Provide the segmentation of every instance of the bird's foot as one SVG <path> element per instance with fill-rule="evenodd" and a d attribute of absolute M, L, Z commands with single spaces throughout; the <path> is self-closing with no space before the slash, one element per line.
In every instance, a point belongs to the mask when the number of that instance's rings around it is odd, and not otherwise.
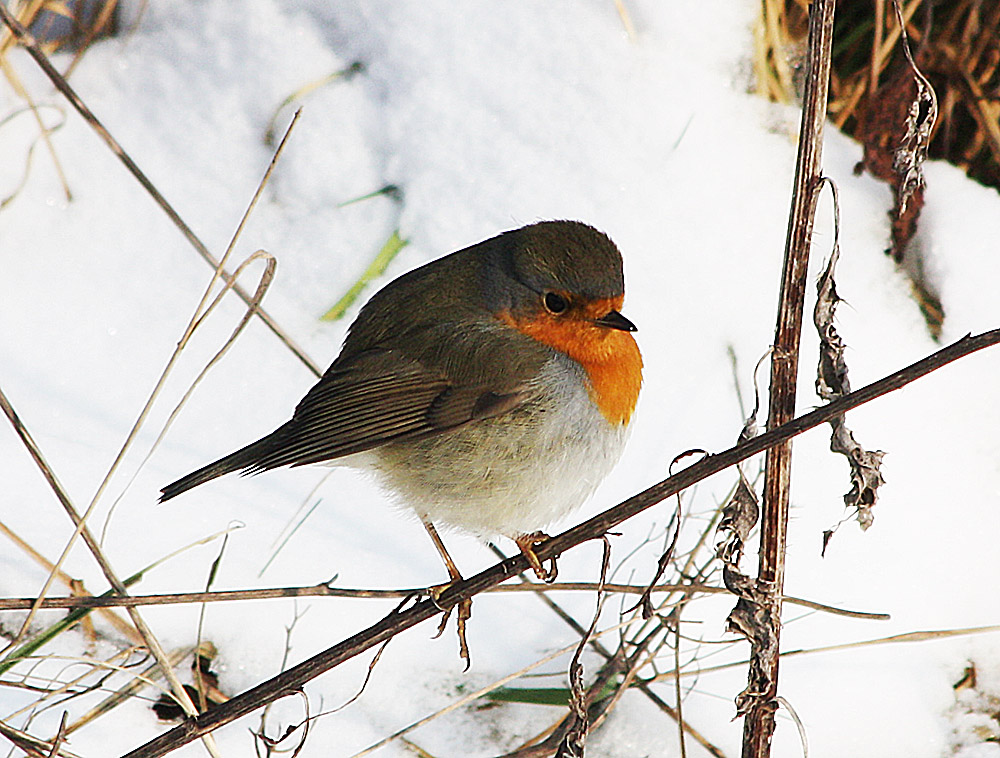
<path fill-rule="evenodd" d="M 514 540 L 521 552 L 527 559 L 538 579 L 546 583 L 554 582 L 558 574 L 558 569 L 555 557 L 549 559 L 547 569 L 543 565 L 533 549 L 551 537 L 540 530 L 529 534 L 517 536 Z"/>
<path fill-rule="evenodd" d="M 457 582 L 463 581 L 462 575 L 448 552 L 435 527 L 426 517 L 421 516 L 421 521 L 444 562 L 450 577 L 450 582 L 428 588 L 428 595 L 437 608 L 444 613 L 434 638 L 440 637 L 444 631 L 453 609 L 454 605 L 444 606 L 440 601 L 441 594 Z M 465 662 L 466 672 L 472 664 L 466 637 L 467 621 L 471 618 L 472 606 L 471 597 L 458 602 L 457 629 L 460 648 L 460 656 Z"/>
<path fill-rule="evenodd" d="M 468 598 L 457 603 L 458 612 L 456 621 L 460 652 L 460 656 L 465 662 L 465 671 L 471 667 L 471 657 L 466 637 L 467 623 L 472 613 L 472 599 Z M 459 576 L 444 584 L 432 586 L 427 589 L 428 595 L 437 608 L 442 611 L 443 615 L 434 638 L 440 637 L 444 631 L 455 605 L 443 606 L 440 602 L 440 595 L 457 581 L 461 581 L 463 577 Z"/>

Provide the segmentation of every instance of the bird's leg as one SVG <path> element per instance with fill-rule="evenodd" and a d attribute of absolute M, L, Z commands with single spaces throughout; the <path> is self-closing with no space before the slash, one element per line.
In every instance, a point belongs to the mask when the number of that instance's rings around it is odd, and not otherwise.
<path fill-rule="evenodd" d="M 436 529 L 430 521 L 421 516 L 421 521 L 444 562 L 451 580 L 445 584 L 429 587 L 428 591 L 431 599 L 444 613 L 437 632 L 435 636 L 439 636 L 443 633 L 453 607 L 442 608 L 438 602 L 441 593 L 457 581 L 462 581 L 463 577 L 447 550 Z M 457 627 L 460 649 L 460 656 L 466 663 L 466 670 L 471 666 L 471 658 L 466 638 L 466 631 L 467 621 L 471 618 L 472 600 L 469 598 L 459 602 L 458 606 Z"/>
<path fill-rule="evenodd" d="M 520 535 L 514 538 L 516 544 L 528 561 L 538 579 L 547 583 L 555 582 L 558 572 L 555 556 L 549 560 L 549 569 L 544 568 L 535 552 L 534 547 L 549 539 L 549 535 L 539 531 L 528 534 Z"/>
<path fill-rule="evenodd" d="M 454 582 L 464 580 L 456 565 L 447 550 L 436 529 L 430 521 L 421 517 L 422 523 L 444 562 L 447 570 L 452 581 L 444 585 L 440 585 L 442 590 Z"/>

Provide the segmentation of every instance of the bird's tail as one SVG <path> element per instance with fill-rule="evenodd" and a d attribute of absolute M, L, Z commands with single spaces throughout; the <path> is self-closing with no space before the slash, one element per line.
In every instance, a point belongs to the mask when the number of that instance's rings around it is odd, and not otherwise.
<path fill-rule="evenodd" d="M 193 488 L 225 474 L 241 471 L 247 474 L 259 472 L 269 467 L 261 464 L 266 455 L 273 450 L 276 436 L 284 429 L 280 428 L 273 433 L 191 473 L 164 487 L 158 502 L 165 502 Z"/>

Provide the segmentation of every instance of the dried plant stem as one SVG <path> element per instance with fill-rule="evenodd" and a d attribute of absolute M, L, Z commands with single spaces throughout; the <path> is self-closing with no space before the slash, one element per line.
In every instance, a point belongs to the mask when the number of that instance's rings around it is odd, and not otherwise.
<path fill-rule="evenodd" d="M 885 36 L 882 44 L 877 53 L 877 61 L 879 65 L 879 74 L 883 70 L 888 63 L 892 52 L 898 43 L 905 27 L 909 24 L 912 18 L 922 4 L 922 0 L 912 0 L 902 11 L 904 26 L 895 25 L 891 26 L 888 32 Z"/>
<path fill-rule="evenodd" d="M 14 728 L 0 720 L 0 735 L 8 740 L 27 755 L 32 757 L 53 755 L 51 744 L 28 733 Z M 67 750 L 60 745 L 55 754 L 64 758 L 78 758 L 78 755 Z"/>
<path fill-rule="evenodd" d="M 810 5 L 805 88 L 791 210 L 787 234 L 777 322 L 772 356 L 768 429 L 776 429 L 794 418 L 801 327 L 807 279 L 808 261 L 815 209 L 820 187 L 823 126 L 826 116 L 835 4 L 834 0 L 817 0 Z M 757 586 L 763 613 L 771 629 L 753 640 L 750 690 L 754 692 L 753 704 L 745 719 L 742 752 L 743 758 L 765 758 L 770 755 L 778 677 L 781 600 L 784 577 L 792 446 L 790 440 L 768 448 L 765 463 L 765 476 Z"/>
<path fill-rule="evenodd" d="M 466 706 L 532 671 L 542 665 L 551 662 L 572 651 L 580 644 L 577 640 L 549 653 L 543 657 L 514 672 L 508 674 L 479 689 L 464 695 L 441 709 L 418 720 L 387 736 L 357 753 L 353 754 L 350 758 L 361 758 L 402 737 L 420 727 L 451 712 Z M 602 630 L 590 641 L 592 646 L 596 641 L 596 637 L 618 631 L 630 622 L 624 622 Z M 587 631 L 581 628 L 581 634 Z"/>
<path fill-rule="evenodd" d="M 86 527 L 85 518 L 81 518 L 55 474 L 45 459 L 43 454 L 4 393 L 0 388 L 0 408 L 8 419 L 51 488 L 76 526 L 76 530 L 64 549 L 62 554 L 50 571 L 39 597 L 32 600 L 28 616 L 24 620 L 19 631 L 3 650 L 0 650 L 0 656 L 15 648 L 27 630 L 44 597 L 60 572 L 62 564 L 76 538 L 82 536 L 106 575 L 113 572 L 107 563 L 97 542 Z M 125 590 L 123 586 L 115 589 Z"/>
<path fill-rule="evenodd" d="M 68 725 L 64 733 L 68 735 L 92 722 L 100 716 L 129 701 L 146 687 L 155 686 L 158 679 L 162 678 L 163 674 L 158 663 L 154 662 L 138 674 L 128 672 L 133 677 L 130 681 Z M 193 654 L 196 649 L 192 646 L 174 649 L 168 655 L 172 667 L 176 668 L 184 659 Z"/>
<path fill-rule="evenodd" d="M 537 545 L 535 552 L 540 560 L 547 561 L 582 543 L 602 536 L 612 528 L 693 484 L 881 396 L 898 389 L 960 358 L 1000 342 L 1000 328 L 979 335 L 966 337 L 895 373 L 721 453 L 708 456 L 680 472 L 573 528 Z M 497 585 L 530 567 L 524 555 L 516 555 L 464 581 L 451 584 L 435 601 L 424 600 L 407 609 L 395 611 L 374 625 L 197 717 L 186 721 L 127 754 L 127 758 L 157 758 L 278 698 L 296 692 L 310 680 L 399 633 L 439 614 L 439 607 L 448 607 Z"/>
<path fill-rule="evenodd" d="M 201 311 L 217 278 L 262 190 L 285 144 L 283 140 L 265 174 L 250 205 L 245 214 L 219 267 L 186 331 L 121 448 L 82 516 L 78 513 L 36 444 L 7 399 L 0 391 L 0 405 L 76 527 L 23 624 L 21 630 L 2 652 L 9 650 L 15 646 L 28 627 L 62 564 L 77 538 L 82 537 L 116 592 L 125 596 L 125 585 L 119 581 L 86 524 L 130 447 L 185 343 L 200 321 Z M 259 302 L 273 273 L 273 261 L 262 279 L 251 305 L 251 311 Z M 140 632 L 155 654 L 158 644 L 150 640 L 143 631 L 141 621 L 137 621 L 138 616 L 130 608 L 129 613 Z M 249 311 L 238 328 L 237 333 L 251 316 Z M 0 4 L 0 15 L 7 13 Z M 186 697 L 181 689 L 179 695 L 182 700 Z M 172 677 L 172 673 L 167 673 L 168 679 Z"/>
<path fill-rule="evenodd" d="M 868 91 L 872 93 L 877 92 L 879 76 L 882 69 L 883 61 L 878 57 L 881 47 L 885 29 L 884 10 L 885 0 L 874 0 L 874 28 L 871 58 L 869 69 Z M 859 92 L 864 88 L 858 87 Z"/>

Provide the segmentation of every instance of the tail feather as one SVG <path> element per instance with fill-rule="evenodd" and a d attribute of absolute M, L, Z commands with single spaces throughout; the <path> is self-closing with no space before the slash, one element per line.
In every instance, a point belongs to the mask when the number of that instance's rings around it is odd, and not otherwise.
<path fill-rule="evenodd" d="M 256 473 L 264 468 L 260 464 L 267 454 L 273 451 L 275 437 L 282 429 L 275 432 L 253 443 L 193 472 L 162 488 L 159 502 L 162 503 L 211 480 L 232 472 Z"/>

